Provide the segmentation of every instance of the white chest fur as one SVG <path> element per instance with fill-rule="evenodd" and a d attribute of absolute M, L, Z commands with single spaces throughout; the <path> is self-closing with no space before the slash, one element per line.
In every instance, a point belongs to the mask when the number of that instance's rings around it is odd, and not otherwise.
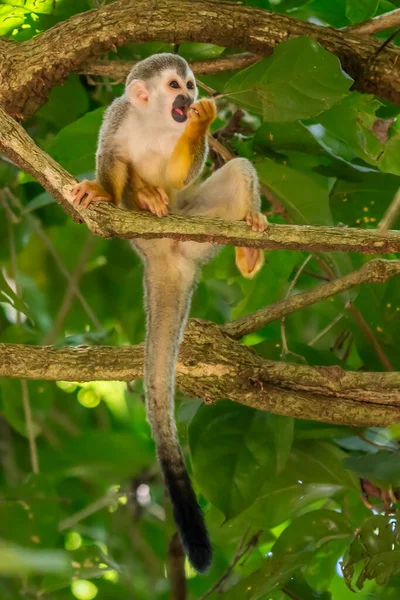
<path fill-rule="evenodd" d="M 165 179 L 165 174 L 168 160 L 177 142 L 183 131 L 184 127 L 178 127 L 170 128 L 157 126 L 157 124 L 142 124 L 138 118 L 133 118 L 117 133 L 118 144 L 121 152 L 134 166 L 136 172 L 148 183 L 155 186 L 163 186 Z"/>

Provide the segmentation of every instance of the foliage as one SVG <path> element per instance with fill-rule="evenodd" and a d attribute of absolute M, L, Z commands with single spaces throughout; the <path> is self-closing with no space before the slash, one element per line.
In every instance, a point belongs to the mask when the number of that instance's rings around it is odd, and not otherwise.
<path fill-rule="evenodd" d="M 261 600 L 345 600 L 353 596 L 344 583 L 366 600 L 400 597 L 398 524 L 396 516 L 386 517 L 381 499 L 374 499 L 375 517 L 361 501 L 360 476 L 378 491 L 395 492 L 399 482 L 399 428 L 356 430 L 274 416 L 222 400 L 212 407 L 190 398 L 178 397 L 177 419 L 181 440 L 215 547 L 215 561 L 209 574 L 200 577 L 187 568 L 189 599 L 199 599 L 225 574 L 238 548 L 242 553 L 223 584 L 210 598 Z M 5 600 L 22 598 L 166 600 L 170 594 L 165 572 L 168 542 L 173 531 L 143 405 L 141 381 L 128 386 L 120 382 L 66 383 L 28 382 L 27 388 L 41 474 L 32 474 L 22 381 L 1 380 L 0 395 L 0 597 Z M 289 221 L 299 224 L 341 225 L 375 228 L 400 185 L 400 136 L 397 122 L 389 123 L 387 137 L 376 135 L 377 120 L 397 117 L 398 108 L 376 98 L 350 91 L 352 80 L 342 71 L 339 61 L 315 41 L 302 37 L 280 44 L 272 55 L 244 71 L 199 77 L 203 82 L 222 94 L 216 130 L 228 122 L 237 105 L 245 110 L 241 131 L 224 141 L 234 153 L 253 159 L 261 181 L 283 207 Z M 0 161 L 0 342 L 35 344 L 135 344 L 143 341 L 142 266 L 125 241 L 94 239 L 83 226 L 72 222 L 31 177 Z M 366 284 L 351 292 L 297 312 L 285 320 L 287 348 L 283 353 L 280 322 L 272 322 L 244 340 L 265 358 L 377 371 L 384 369 L 365 329 L 371 333 L 395 369 L 400 370 L 400 278 L 381 284 Z M 71 75 L 64 86 L 53 90 L 48 101 L 25 125 L 31 136 L 77 178 L 92 177 L 97 135 L 104 109 L 123 88 L 99 77 L 94 85 L 83 76 Z M 284 298 L 306 256 L 299 252 L 268 252 L 265 267 L 255 280 L 243 280 L 235 270 L 232 249 L 227 247 L 205 270 L 193 300 L 192 315 L 222 323 Z M 383 0 L 249 0 L 245 3 L 340 28 L 397 7 L 400 3 Z M 0 7 L 0 34 L 20 42 L 73 15 L 93 7 L 88 0 L 3 1 Z M 314 256 L 290 293 L 311 289 L 333 271 L 340 276 L 364 264 L 368 256 Z M 186 43 L 178 51 L 190 61 L 228 55 L 233 51 L 208 44 Z M 128 61 L 173 48 L 166 43 L 130 44 L 118 50 L 118 57 Z M 88 310 L 71 291 L 62 268 L 76 274 Z M 283 215 L 271 214 L 270 221 L 283 222 Z M 356 312 L 345 310 L 350 296 Z M 265 198 L 264 211 L 272 210 Z"/>

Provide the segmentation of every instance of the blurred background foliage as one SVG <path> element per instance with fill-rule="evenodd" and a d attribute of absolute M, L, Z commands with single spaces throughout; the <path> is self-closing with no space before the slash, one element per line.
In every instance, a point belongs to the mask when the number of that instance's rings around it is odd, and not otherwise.
<path fill-rule="evenodd" d="M 177 419 L 182 443 L 215 547 L 215 561 L 209 573 L 200 577 L 187 567 L 188 599 L 215 598 L 234 600 L 348 600 L 356 590 L 362 600 L 397 600 L 400 595 L 400 555 L 395 504 L 400 483 L 400 427 L 361 430 L 273 416 L 222 400 L 213 407 L 177 394 Z M 0 389 L 0 599 L 165 600 L 170 596 L 166 574 L 167 548 L 173 529 L 145 416 L 141 381 L 128 386 L 121 382 L 55 383 L 2 379 Z M 336 59 L 310 38 L 297 38 L 280 45 L 270 57 L 245 71 L 198 78 L 224 96 L 218 103 L 217 135 L 240 107 L 244 112 L 236 132 L 221 140 L 233 153 L 253 159 L 261 181 L 284 209 L 279 215 L 264 198 L 270 221 L 375 228 L 400 186 L 400 130 L 397 122 L 398 108 L 381 99 L 349 91 L 352 83 Z M 2 159 L 0 163 L 0 342 L 35 344 L 136 344 L 143 341 L 142 266 L 125 241 L 96 239 L 84 226 L 73 223 L 32 178 Z M 274 322 L 243 340 L 266 358 L 373 371 L 384 370 L 367 333 L 372 334 L 394 369 L 400 370 L 400 278 L 378 285 L 366 285 L 288 316 L 284 324 Z M 243 280 L 234 268 L 233 249 L 226 247 L 205 271 L 194 297 L 191 315 L 222 323 L 357 268 L 370 258 L 364 255 L 313 255 L 293 286 L 293 282 L 308 256 L 300 252 L 267 252 L 265 267 L 254 281 Z M 63 86 L 52 90 L 48 103 L 24 124 L 34 140 L 79 179 L 93 176 L 97 135 L 104 108 L 123 91 L 123 83 L 71 74 Z M 245 4 L 340 28 L 400 6 L 400 0 L 248 0 Z M 24 41 L 74 14 L 98 5 L 87 0 L 3 0 L 0 6 L 0 35 Z M 109 55 L 109 60 L 136 60 L 173 47 L 164 43 L 130 44 Z M 208 44 L 181 44 L 178 52 L 191 61 L 229 55 L 234 51 Z M 30 400 L 40 473 L 32 474 L 24 400 Z M 360 477 L 374 509 L 363 504 Z M 225 580 L 211 596 L 206 594 L 225 572 Z M 212 154 L 206 169 L 213 169 L 218 159 Z"/>

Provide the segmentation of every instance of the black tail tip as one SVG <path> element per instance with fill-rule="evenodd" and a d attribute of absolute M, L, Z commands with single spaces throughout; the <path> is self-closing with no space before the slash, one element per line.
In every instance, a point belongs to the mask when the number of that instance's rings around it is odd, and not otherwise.
<path fill-rule="evenodd" d="M 209 569 L 211 565 L 213 556 L 212 548 L 207 536 L 207 539 L 201 544 L 198 539 L 195 544 L 193 542 L 190 546 L 186 546 L 184 541 L 182 539 L 182 542 L 185 552 L 187 555 L 190 563 L 195 570 L 200 573 L 206 573 Z"/>
<path fill-rule="evenodd" d="M 203 573 L 207 571 L 211 565 L 213 555 L 202 511 L 198 503 L 188 475 L 184 467 L 177 473 L 166 461 L 160 460 L 166 485 L 172 502 L 174 518 L 184 550 L 191 564 L 199 573 Z"/>

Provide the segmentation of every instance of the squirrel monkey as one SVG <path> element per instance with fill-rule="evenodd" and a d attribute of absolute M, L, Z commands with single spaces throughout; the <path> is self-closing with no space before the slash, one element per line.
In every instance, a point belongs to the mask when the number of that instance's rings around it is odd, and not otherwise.
<path fill-rule="evenodd" d="M 128 76 L 124 95 L 113 102 L 106 112 L 100 132 L 96 157 L 96 181 L 84 181 L 74 188 L 74 204 L 86 207 L 93 201 L 108 201 L 136 210 L 147 210 L 160 217 L 169 212 L 186 216 L 199 215 L 234 220 L 245 220 L 254 231 L 265 231 L 267 220 L 261 213 L 258 178 L 252 164 L 244 158 L 233 159 L 200 184 L 191 185 L 202 172 L 208 151 L 207 132 L 216 115 L 214 100 L 204 98 L 198 101 L 195 78 L 187 62 L 179 56 L 166 53 L 152 56 L 136 64 Z M 136 239 L 131 243 L 143 260 L 147 319 L 144 380 L 147 412 L 164 478 L 172 503 L 176 525 L 184 548 L 193 566 L 201 573 L 211 565 L 212 551 L 203 517 L 190 481 L 179 444 L 174 416 L 175 367 L 179 346 L 188 317 L 191 297 L 200 266 L 212 258 L 216 247 L 209 243 L 183 242 L 167 239 Z M 244 276 L 252 277 L 263 264 L 263 252 L 257 249 L 236 248 L 236 263 Z"/>

